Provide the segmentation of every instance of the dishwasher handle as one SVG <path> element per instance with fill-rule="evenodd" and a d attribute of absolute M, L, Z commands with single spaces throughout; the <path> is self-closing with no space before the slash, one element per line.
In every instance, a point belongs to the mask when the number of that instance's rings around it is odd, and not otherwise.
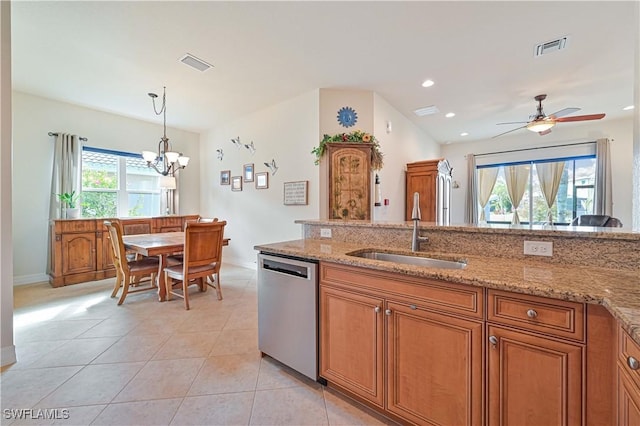
<path fill-rule="evenodd" d="M 309 278 L 309 268 L 305 266 L 300 266 L 284 262 L 274 260 L 270 259 L 263 259 L 262 263 L 262 267 L 264 270 L 271 271 L 293 276 L 300 278 L 307 279 Z"/>

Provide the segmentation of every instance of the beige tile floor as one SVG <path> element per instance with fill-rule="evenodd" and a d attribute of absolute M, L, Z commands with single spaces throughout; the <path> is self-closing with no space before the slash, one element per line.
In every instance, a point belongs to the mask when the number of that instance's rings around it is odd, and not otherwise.
<path fill-rule="evenodd" d="M 261 357 L 257 347 L 256 271 L 224 264 L 221 272 L 224 300 L 218 302 L 213 291 L 201 293 L 193 286 L 190 293 L 191 311 L 186 311 L 181 299 L 159 304 L 151 292 L 129 295 L 122 307 L 109 297 L 113 279 L 52 289 L 47 283 L 15 287 L 14 320 L 17 363 L 3 369 L 0 380 L 2 415 L 0 424 L 128 425 L 377 425 L 391 423 L 365 408 L 299 374 L 268 357 Z M 68 414 L 68 419 L 48 420 L 17 420 L 8 418 L 7 409 L 48 409 L 59 409 L 58 415 Z"/>

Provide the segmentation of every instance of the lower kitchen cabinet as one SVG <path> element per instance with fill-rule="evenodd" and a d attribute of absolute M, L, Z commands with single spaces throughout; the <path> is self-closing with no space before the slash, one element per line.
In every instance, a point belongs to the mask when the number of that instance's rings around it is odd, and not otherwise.
<path fill-rule="evenodd" d="M 383 316 L 381 312 L 384 301 L 380 298 L 372 297 L 338 289 L 321 286 L 320 291 L 320 357 L 320 376 L 336 384 L 379 407 L 383 407 Z"/>
<path fill-rule="evenodd" d="M 582 345 L 569 343 L 524 332 L 490 325 L 488 329 L 488 425 L 582 425 L 582 365 L 583 349 Z"/>
<path fill-rule="evenodd" d="M 619 328 L 618 337 L 617 389 L 618 407 L 618 426 L 636 426 L 640 425 L 640 345 L 636 344 L 626 332 L 621 328 Z"/>
<path fill-rule="evenodd" d="M 482 322 L 458 318 L 429 311 L 418 305 L 388 301 L 386 305 L 385 313 L 387 317 L 387 410 L 397 416 L 417 424 L 458 425 L 482 425 L 482 389 L 483 385 L 482 368 Z"/>

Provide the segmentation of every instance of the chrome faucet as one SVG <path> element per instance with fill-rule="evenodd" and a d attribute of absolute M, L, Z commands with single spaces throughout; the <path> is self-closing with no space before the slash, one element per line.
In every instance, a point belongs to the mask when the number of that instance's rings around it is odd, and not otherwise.
<path fill-rule="evenodd" d="M 413 230 L 411 250 L 414 252 L 418 251 L 420 248 L 420 242 L 428 242 L 428 237 L 422 237 L 419 235 L 418 224 L 421 220 L 421 214 L 419 204 L 419 192 L 414 192 L 412 215 L 411 219 L 413 222 Z"/>

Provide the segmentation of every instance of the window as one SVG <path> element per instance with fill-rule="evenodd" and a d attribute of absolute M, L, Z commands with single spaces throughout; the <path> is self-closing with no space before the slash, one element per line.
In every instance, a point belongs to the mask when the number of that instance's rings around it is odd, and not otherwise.
<path fill-rule="evenodd" d="M 577 157 L 549 159 L 541 160 L 478 166 L 476 170 L 489 169 L 497 170 L 497 175 L 487 203 L 484 207 L 484 217 L 488 223 L 513 223 L 514 209 L 509 193 L 505 174 L 508 167 L 518 167 L 524 176 L 528 175 L 522 198 L 517 210 L 520 223 L 548 224 L 550 212 L 553 224 L 569 224 L 576 217 L 583 214 L 593 214 L 596 167 L 595 154 Z M 559 182 L 551 186 L 557 189 L 557 194 L 550 210 L 540 183 L 545 179 L 538 175 L 538 167 L 544 164 L 552 166 L 557 165 L 559 172 Z M 480 186 L 482 178 L 479 172 L 478 177 Z"/>
<path fill-rule="evenodd" d="M 84 146 L 82 156 L 82 217 L 116 217 L 151 216 L 160 214 L 160 190 L 158 184 L 159 175 L 153 170 L 147 167 L 146 163 L 139 154 L 130 153 L 100 149 Z"/>

